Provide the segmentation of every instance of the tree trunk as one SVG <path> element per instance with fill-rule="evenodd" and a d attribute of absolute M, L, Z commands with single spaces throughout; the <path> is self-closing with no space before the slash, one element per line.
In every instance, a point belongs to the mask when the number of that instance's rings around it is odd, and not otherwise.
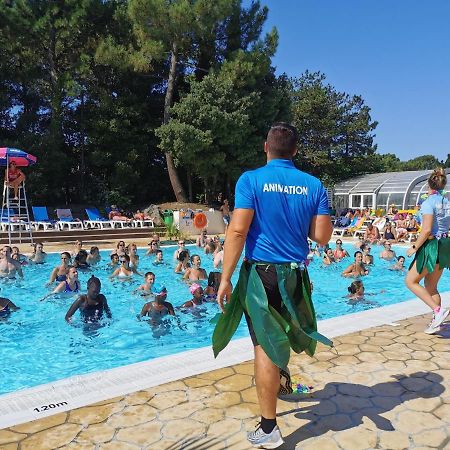
<path fill-rule="evenodd" d="M 167 90 L 166 92 L 164 106 L 164 116 L 163 123 L 166 124 L 170 121 L 170 108 L 172 104 L 175 82 L 177 58 L 177 48 L 175 43 L 173 43 L 171 55 L 170 69 L 169 73 Z M 177 202 L 187 202 L 186 195 L 180 180 L 172 157 L 169 153 L 165 153 L 168 172 L 170 180 Z"/>
<path fill-rule="evenodd" d="M 193 193 L 192 178 L 192 174 L 189 168 L 187 170 L 188 194 L 188 196 L 189 202 L 193 202 Z"/>

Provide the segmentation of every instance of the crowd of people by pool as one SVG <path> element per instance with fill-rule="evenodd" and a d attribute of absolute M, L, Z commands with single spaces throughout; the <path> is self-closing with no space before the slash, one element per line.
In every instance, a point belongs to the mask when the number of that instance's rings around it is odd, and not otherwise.
<path fill-rule="evenodd" d="M 168 288 L 157 282 L 155 273 L 151 271 L 141 272 L 139 268 L 140 260 L 137 245 L 120 239 L 110 253 L 107 264 L 109 280 L 125 281 L 137 278 L 143 282 L 130 293 L 144 297 L 145 301 L 137 318 L 156 324 L 165 316 L 175 316 L 179 310 L 195 308 L 204 303 L 215 303 L 217 290 L 220 284 L 224 242 L 219 235 L 209 235 L 205 228 L 197 237 L 194 248 L 187 248 L 185 239 L 179 239 L 171 261 L 167 262 L 162 251 L 160 237 L 156 234 L 152 235 L 146 251 L 140 256 L 151 259 L 153 266 L 166 266 L 167 270 L 172 270 L 186 283 L 186 295 L 191 297 L 175 306 L 168 301 Z M 106 298 L 101 292 L 102 280 L 101 275 L 95 276 L 96 268 L 103 262 L 99 247 L 94 245 L 86 250 L 81 240 L 77 240 L 72 248 L 60 253 L 60 263 L 49 270 L 48 281 L 45 283 L 50 292 L 39 300 L 46 301 L 61 294 L 65 297 L 77 297 L 65 315 L 65 320 L 70 323 L 78 310 L 82 321 L 89 323 L 97 322 L 104 318 L 111 318 L 112 314 Z M 362 235 L 355 243 L 349 243 L 346 248 L 354 247 L 354 251 L 344 250 L 342 238 L 337 238 L 333 246 L 314 246 L 310 240 L 308 260 L 317 260 L 323 268 L 347 261 L 349 264 L 342 273 L 343 277 L 356 279 L 348 287 L 348 294 L 342 292 L 342 297 L 348 299 L 348 303 L 352 305 L 375 293 L 366 293 L 362 279 L 369 274 L 374 261 L 371 251 L 373 246 L 379 245 L 379 258 L 391 262 L 390 270 L 405 272 L 405 257 L 396 255 L 395 251 L 391 249 L 391 241 L 383 237 L 378 241 L 371 241 Z M 21 254 L 19 247 L 5 245 L 0 254 L 0 277 L 8 280 L 26 277 L 27 265 L 47 265 L 47 254 L 44 250 L 44 243 L 36 242 L 30 255 Z M 2 298 L 0 304 L 0 318 L 5 318 L 20 308 L 16 300 Z M 79 279 L 79 272 L 92 273 L 84 290 Z M 202 266 L 202 255 L 210 259 L 214 269 L 208 273 Z"/>

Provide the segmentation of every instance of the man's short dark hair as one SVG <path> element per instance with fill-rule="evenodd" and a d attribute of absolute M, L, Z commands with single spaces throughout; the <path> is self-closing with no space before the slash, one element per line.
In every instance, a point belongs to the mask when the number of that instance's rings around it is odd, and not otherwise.
<path fill-rule="evenodd" d="M 289 124 L 284 122 L 277 122 L 272 125 L 268 133 L 266 143 L 267 141 L 267 149 L 274 157 L 290 159 L 293 155 L 297 142 L 297 132 L 296 128 Z"/>

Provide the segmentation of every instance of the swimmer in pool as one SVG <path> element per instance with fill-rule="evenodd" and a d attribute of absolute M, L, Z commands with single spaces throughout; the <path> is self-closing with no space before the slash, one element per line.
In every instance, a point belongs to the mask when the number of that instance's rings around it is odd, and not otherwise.
<path fill-rule="evenodd" d="M 56 294 L 62 293 L 67 294 L 74 294 L 79 292 L 81 288 L 80 282 L 78 278 L 78 272 L 76 267 L 71 266 L 68 271 L 67 276 L 65 280 L 60 282 L 56 288 L 52 292 L 48 294 L 40 300 L 42 301 Z"/>
<path fill-rule="evenodd" d="M 11 256 L 11 250 L 12 252 L 11 246 L 5 245 L 2 250 L 3 257 L 0 261 L 0 278 L 9 279 L 14 279 L 17 274 L 21 278 L 23 278 L 23 273 L 22 268 L 20 262 L 14 260 Z"/>
<path fill-rule="evenodd" d="M 185 280 L 195 281 L 202 280 L 206 280 L 208 277 L 205 269 L 200 267 L 201 263 L 201 259 L 199 255 L 193 254 L 190 259 L 191 263 L 191 267 L 186 269 L 183 278 Z"/>
<path fill-rule="evenodd" d="M 159 250 L 158 247 L 158 243 L 155 241 L 153 240 L 148 244 L 149 248 L 146 253 L 146 256 L 156 255 L 157 251 Z"/>
<path fill-rule="evenodd" d="M 336 262 L 335 258 L 334 257 L 333 251 L 331 248 L 327 248 L 327 249 L 324 253 L 323 260 L 323 264 L 328 265 L 330 265 Z"/>
<path fill-rule="evenodd" d="M 40 242 L 38 242 L 34 244 L 34 249 L 33 254 L 27 259 L 31 262 L 35 264 L 42 264 L 44 263 L 47 256 L 47 255 L 43 250 L 44 245 Z"/>
<path fill-rule="evenodd" d="M 179 253 L 178 258 L 178 262 L 175 268 L 175 273 L 183 273 L 189 268 L 190 268 L 189 258 L 189 254 L 187 250 L 184 250 Z"/>
<path fill-rule="evenodd" d="M 164 316 L 169 315 L 175 316 L 175 312 L 172 304 L 166 301 L 167 297 L 167 291 L 166 286 L 154 285 L 155 300 L 149 302 L 144 305 L 141 312 L 138 316 L 139 321 L 140 320 L 145 317 L 150 318 L 152 322 L 157 323 L 161 320 Z"/>
<path fill-rule="evenodd" d="M 374 261 L 374 259 L 373 255 L 370 254 L 371 248 L 369 245 L 370 244 L 364 244 L 361 246 L 361 250 L 363 254 L 362 259 L 363 264 L 370 265 L 372 265 Z"/>
<path fill-rule="evenodd" d="M 204 300 L 207 302 L 216 302 L 217 300 L 217 293 L 221 280 L 221 276 L 222 276 L 221 272 L 213 271 L 209 273 L 208 278 L 208 284 L 204 291 Z"/>
<path fill-rule="evenodd" d="M 73 265 L 79 270 L 84 271 L 88 271 L 90 270 L 90 266 L 88 262 L 87 261 L 88 254 L 86 250 L 82 249 L 81 249 L 76 256 L 74 260 L 74 264 Z"/>
<path fill-rule="evenodd" d="M 117 253 L 114 253 L 110 255 L 110 258 L 111 262 L 107 264 L 109 269 L 113 269 L 115 270 L 120 265 L 119 256 Z"/>
<path fill-rule="evenodd" d="M 145 273 L 145 283 L 143 284 L 133 291 L 133 294 L 138 293 L 143 296 L 147 296 L 152 295 L 152 290 L 155 280 L 155 274 L 152 272 L 149 272 Z"/>
<path fill-rule="evenodd" d="M 74 247 L 71 253 L 71 257 L 74 258 L 78 255 L 79 251 L 82 250 L 83 242 L 80 240 L 76 240 L 78 241 L 75 241 Z"/>
<path fill-rule="evenodd" d="M 86 262 L 90 265 L 94 265 L 100 262 L 101 261 L 101 257 L 99 249 L 97 246 L 92 246 L 88 255 L 86 259 Z"/>
<path fill-rule="evenodd" d="M 189 289 L 192 295 L 192 298 L 181 305 L 180 308 L 190 308 L 198 306 L 204 303 L 204 292 L 202 286 L 196 283 L 193 283 L 190 287 Z"/>
<path fill-rule="evenodd" d="M 348 289 L 349 294 L 345 297 L 349 299 L 349 304 L 355 304 L 362 301 L 367 304 L 377 304 L 374 302 L 366 301 L 364 296 L 372 296 L 376 294 L 372 293 L 366 293 L 364 285 L 362 281 L 357 280 L 352 282 Z M 384 293 L 386 291 L 381 289 L 380 293 Z"/>
<path fill-rule="evenodd" d="M 336 262 L 338 262 L 344 258 L 350 256 L 347 250 L 343 249 L 342 246 L 342 240 L 338 239 L 336 241 L 336 247 L 334 251 L 333 250 L 333 255 Z"/>
<path fill-rule="evenodd" d="M 162 250 L 157 250 L 155 255 L 156 257 L 153 263 L 155 265 L 161 265 L 165 264 L 163 258 L 163 254 Z"/>
<path fill-rule="evenodd" d="M 111 280 L 115 278 L 116 278 L 124 280 L 129 279 L 133 274 L 133 270 L 129 267 L 130 260 L 129 256 L 126 254 L 124 254 L 118 257 L 121 264 L 121 266 L 116 269 L 110 277 Z"/>
<path fill-rule="evenodd" d="M 390 261 L 396 258 L 396 253 L 391 248 L 391 244 L 389 241 L 385 241 L 384 245 L 384 249 L 381 253 L 380 251 L 380 258 L 386 260 L 386 261 Z"/>
<path fill-rule="evenodd" d="M 17 260 L 22 264 L 20 265 L 24 265 L 28 263 L 28 257 L 25 255 L 20 253 L 20 251 L 18 247 L 17 246 L 13 246 L 12 249 L 12 257 Z M 14 255 L 16 255 L 19 257 L 14 257 Z"/>
<path fill-rule="evenodd" d="M 351 264 L 342 272 L 342 276 L 347 277 L 356 277 L 361 276 L 368 275 L 369 272 L 362 261 L 362 252 L 357 250 L 354 254 L 355 261 Z"/>
<path fill-rule="evenodd" d="M 69 252 L 61 252 L 61 264 L 53 269 L 49 280 L 46 286 L 52 285 L 55 281 L 60 283 L 66 280 L 67 273 L 71 264 L 71 258 Z"/>
<path fill-rule="evenodd" d="M 20 308 L 15 305 L 12 301 L 6 298 L 0 297 L 0 319 L 8 317 L 11 313 L 11 312 L 16 311 Z"/>
<path fill-rule="evenodd" d="M 404 265 L 405 261 L 405 257 L 403 256 L 398 256 L 397 258 L 397 262 L 392 266 L 388 269 L 395 271 L 402 271 L 406 270 L 405 266 Z"/>
<path fill-rule="evenodd" d="M 135 243 L 132 243 L 128 245 L 127 249 L 127 253 L 130 259 L 130 261 L 129 265 L 132 270 L 137 273 L 137 269 L 139 264 L 139 256 L 137 253 L 137 247 Z"/>
<path fill-rule="evenodd" d="M 97 322 L 102 319 L 104 312 L 107 318 L 111 319 L 112 315 L 106 299 L 104 295 L 100 293 L 101 289 L 101 282 L 97 277 L 93 276 L 87 282 L 87 295 L 80 295 L 76 301 L 71 306 L 65 316 L 65 320 L 70 323 L 75 312 L 79 309 L 82 320 L 87 323 Z"/>

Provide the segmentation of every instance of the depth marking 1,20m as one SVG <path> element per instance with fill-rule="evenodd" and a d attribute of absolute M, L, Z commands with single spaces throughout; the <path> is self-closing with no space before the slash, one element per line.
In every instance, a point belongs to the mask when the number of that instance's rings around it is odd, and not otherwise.
<path fill-rule="evenodd" d="M 67 405 L 67 403 L 66 401 L 62 401 L 64 402 L 52 403 L 47 405 L 43 405 L 39 407 L 34 408 L 33 411 L 40 412 L 46 411 L 52 409 L 53 409 Z"/>

